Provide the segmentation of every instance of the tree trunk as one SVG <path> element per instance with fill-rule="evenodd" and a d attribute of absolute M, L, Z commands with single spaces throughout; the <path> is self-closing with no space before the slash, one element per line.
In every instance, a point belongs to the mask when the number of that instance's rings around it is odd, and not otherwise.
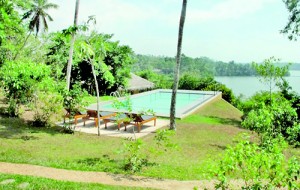
<path fill-rule="evenodd" d="M 99 102 L 100 104 L 99 96 L 99 92 L 97 78 L 95 73 L 94 66 L 92 61 L 90 61 L 91 66 L 92 70 L 93 78 L 94 76 L 95 85 L 97 97 L 97 125 L 98 123 L 97 127 L 98 131 L 98 136 L 100 136 L 100 123 L 99 108 Z"/>
<path fill-rule="evenodd" d="M 178 41 L 177 50 L 176 63 L 176 67 L 174 71 L 174 81 L 173 85 L 171 102 L 170 113 L 170 129 L 175 130 L 176 130 L 175 116 L 176 112 L 175 107 L 176 109 L 176 97 L 178 86 L 179 76 L 179 72 L 181 60 L 181 53 L 182 43 L 183 31 L 186 13 L 186 10 L 187 0 L 183 0 L 182 8 L 181 13 L 180 21 L 179 26 Z"/>
<path fill-rule="evenodd" d="M 73 52 L 75 40 L 76 34 L 76 30 L 72 35 L 71 43 L 70 45 L 69 56 L 67 68 L 66 81 L 67 84 L 66 85 L 68 91 L 70 88 L 71 71 L 73 58 Z M 81 0 L 76 0 L 75 12 L 74 19 L 74 27 L 78 26 L 77 25 L 78 16 L 79 6 L 79 1 Z"/>
<path fill-rule="evenodd" d="M 21 51 L 25 46 L 32 32 L 31 29 L 25 40 L 22 46 L 17 52 L 13 59 L 13 60 L 17 60 L 16 59 Z"/>

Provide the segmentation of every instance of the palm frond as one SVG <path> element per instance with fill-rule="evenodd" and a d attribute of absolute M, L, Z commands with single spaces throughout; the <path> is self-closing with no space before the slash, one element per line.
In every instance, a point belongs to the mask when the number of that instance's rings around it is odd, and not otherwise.
<path fill-rule="evenodd" d="M 48 30 L 48 25 L 46 19 L 46 17 L 43 17 L 43 18 L 44 31 L 46 31 Z"/>
<path fill-rule="evenodd" d="M 40 28 L 40 19 L 41 18 L 37 17 L 37 21 L 35 26 L 36 28 L 36 37 L 38 33 Z"/>
<path fill-rule="evenodd" d="M 53 18 L 48 14 L 45 16 L 51 21 L 53 21 Z"/>
<path fill-rule="evenodd" d="M 31 10 L 23 14 L 22 20 L 28 19 L 32 14 L 33 12 L 33 10 Z"/>
<path fill-rule="evenodd" d="M 58 5 L 53 3 L 48 3 L 50 4 L 46 4 L 43 6 L 44 10 L 47 10 L 53 8 L 53 9 L 57 9 L 59 6 Z"/>

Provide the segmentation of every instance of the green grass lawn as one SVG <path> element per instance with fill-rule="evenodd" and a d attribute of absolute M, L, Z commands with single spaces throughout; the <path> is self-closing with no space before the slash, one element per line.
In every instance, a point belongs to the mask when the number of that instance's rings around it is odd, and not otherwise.
<path fill-rule="evenodd" d="M 54 128 L 33 128 L 28 126 L 20 119 L 5 118 L 0 116 L 0 161 L 8 162 L 33 164 L 59 168 L 89 171 L 100 171 L 116 173 L 124 173 L 123 164 L 124 155 L 117 152 L 123 148 L 123 140 L 119 138 L 91 135 L 77 132 L 73 135 L 66 134 L 62 134 Z M 252 133 L 240 128 L 240 119 L 241 113 L 224 100 L 219 100 L 198 110 L 197 112 L 182 120 L 177 120 L 177 128 L 176 135 L 172 137 L 172 141 L 180 146 L 178 150 L 171 149 L 162 155 L 155 155 L 149 152 L 149 147 L 154 145 L 154 133 L 142 138 L 146 145 L 143 148 L 144 153 L 149 153 L 149 160 L 153 164 L 146 167 L 136 175 L 185 180 L 206 179 L 210 164 L 222 159 L 222 154 L 226 146 L 236 143 L 236 139 L 239 133 Z M 290 149 L 287 153 L 300 156 L 300 149 Z"/>
<path fill-rule="evenodd" d="M 112 190 L 116 190 L 143 189 L 147 189 L 145 188 L 124 187 L 118 186 L 114 186 L 104 185 L 92 183 L 80 183 L 61 181 L 44 178 L 39 177 L 25 176 L 20 175 L 2 174 L 0 172 L 0 189 L 6 190 L 10 190 L 21 189 L 23 188 L 20 186 L 24 185 L 27 187 L 23 189 L 45 189 L 49 190 L 54 189 L 52 190 L 61 189 L 59 190 L 68 189 L 94 189 L 101 190 L 99 189 Z M 1 184 L 1 182 L 6 182 L 6 180 L 14 180 L 13 182 L 5 184 Z"/>

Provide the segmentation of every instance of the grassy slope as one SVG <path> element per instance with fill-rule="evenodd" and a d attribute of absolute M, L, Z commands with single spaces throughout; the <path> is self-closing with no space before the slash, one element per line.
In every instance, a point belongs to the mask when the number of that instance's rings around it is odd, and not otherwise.
<path fill-rule="evenodd" d="M 17 119 L 3 118 L 0 117 L 0 161 L 34 164 L 53 167 L 80 170 L 102 171 L 118 173 L 125 173 L 122 169 L 122 163 L 123 155 L 117 153 L 123 146 L 123 140 L 118 138 L 114 138 L 77 133 L 73 135 L 60 134 L 52 128 L 50 129 L 30 128 L 24 124 L 22 120 Z M 214 162 L 219 159 L 226 146 L 235 142 L 235 138 L 239 133 L 248 132 L 239 128 L 241 113 L 223 100 L 221 100 L 202 108 L 197 112 L 186 118 L 177 122 L 178 128 L 176 135 L 172 138 L 173 142 L 178 143 L 180 150 L 169 150 L 163 155 L 157 156 L 150 154 L 149 159 L 156 164 L 148 167 L 136 175 L 150 176 L 163 178 L 184 179 L 203 179 L 211 162 Z M 153 145 L 153 134 L 147 136 L 143 139 L 146 145 L 143 150 L 148 153 L 148 147 Z M 293 154 L 299 154 L 299 150 L 293 148 Z"/>

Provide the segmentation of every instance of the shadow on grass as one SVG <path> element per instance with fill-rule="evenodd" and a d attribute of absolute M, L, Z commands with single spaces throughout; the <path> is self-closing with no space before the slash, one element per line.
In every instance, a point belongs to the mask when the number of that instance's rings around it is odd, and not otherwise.
<path fill-rule="evenodd" d="M 95 170 L 112 173 L 121 173 L 125 171 L 122 168 L 122 162 L 121 160 L 113 159 L 108 155 L 105 154 L 99 157 L 89 158 L 81 159 L 77 161 L 77 164 L 82 165 L 80 166 L 89 170 Z"/>
<path fill-rule="evenodd" d="M 33 127 L 31 126 L 22 119 L 20 118 L 8 117 L 1 115 L 0 116 L 0 138 L 13 139 L 21 139 L 25 141 L 32 140 L 36 140 L 39 138 L 35 136 L 34 137 L 34 133 L 47 133 L 53 135 L 57 134 L 61 134 L 60 129 L 61 131 L 61 128 L 55 127 Z"/>
<path fill-rule="evenodd" d="M 211 146 L 219 148 L 218 149 L 224 150 L 228 147 L 220 145 L 216 144 L 208 144 Z"/>
<path fill-rule="evenodd" d="M 237 120 L 238 119 L 223 118 L 218 117 L 214 116 L 209 116 L 209 118 L 210 118 L 217 121 L 219 123 L 225 125 L 231 125 L 237 127 L 239 127 L 240 129 L 241 125 L 241 121 Z"/>
<path fill-rule="evenodd" d="M 125 169 L 125 165 L 124 160 L 116 159 L 111 158 L 109 155 L 104 154 L 100 157 L 88 158 L 82 159 L 77 161 L 77 164 L 81 165 L 82 167 L 87 169 L 90 170 L 95 170 L 100 171 L 107 172 L 107 175 L 111 176 L 114 180 L 119 181 L 121 181 L 125 179 L 135 181 L 143 181 L 144 179 L 140 177 L 138 178 L 132 177 L 133 174 L 136 174 L 130 171 Z M 149 162 L 147 161 L 143 167 L 147 168 L 145 167 L 157 166 L 158 164 L 153 162 Z M 145 176 L 145 180 L 147 179 Z"/>
<path fill-rule="evenodd" d="M 83 164 L 89 166 L 94 166 L 98 164 L 108 163 L 106 162 L 112 163 L 116 162 L 115 160 L 110 158 L 109 155 L 105 155 L 107 154 L 103 155 L 101 156 L 103 157 L 96 158 L 98 157 L 94 158 L 88 158 L 76 161 L 78 162 L 76 163 Z"/>

